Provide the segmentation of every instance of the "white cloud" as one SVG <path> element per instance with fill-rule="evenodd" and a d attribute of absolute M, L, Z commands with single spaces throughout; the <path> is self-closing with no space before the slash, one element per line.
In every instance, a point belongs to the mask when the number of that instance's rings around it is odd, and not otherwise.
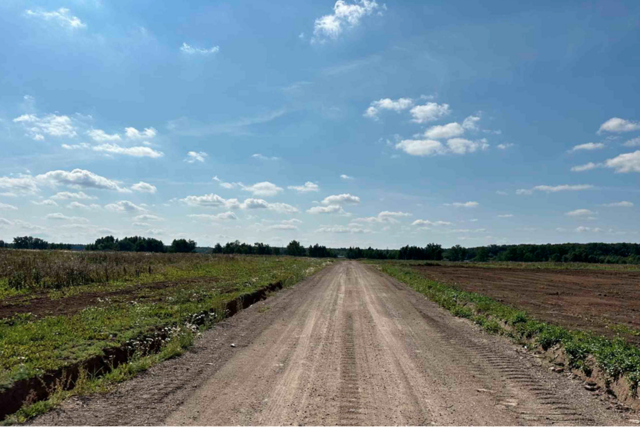
<path fill-rule="evenodd" d="M 441 220 L 436 221 L 424 220 L 418 219 L 420 220 L 416 220 L 411 224 L 414 226 L 448 226 L 453 225 L 453 223 L 445 221 L 439 221 Z"/>
<path fill-rule="evenodd" d="M 366 117 L 376 120 L 378 119 L 378 115 L 381 110 L 387 110 L 394 111 L 398 113 L 409 108 L 413 105 L 413 100 L 409 98 L 400 98 L 397 100 L 393 100 L 388 98 L 384 98 L 377 101 L 373 101 L 363 115 Z"/>
<path fill-rule="evenodd" d="M 640 146 L 640 137 L 636 137 L 625 142 L 623 145 L 627 147 L 635 147 Z"/>
<path fill-rule="evenodd" d="M 9 190 L 8 192 L 3 194 L 6 196 L 29 195 L 33 195 L 39 191 L 36 180 L 31 175 L 21 175 L 17 177 L 0 177 L 0 189 Z"/>
<path fill-rule="evenodd" d="M 119 144 L 106 143 L 92 147 L 93 150 L 99 152 L 105 152 L 111 154 L 121 154 L 130 156 L 135 157 L 142 157 L 159 158 L 164 156 L 164 152 L 157 151 L 145 146 L 127 147 L 121 147 Z"/>
<path fill-rule="evenodd" d="M 73 217 L 67 216 L 61 213 L 54 213 L 46 215 L 46 219 L 50 220 L 63 221 L 78 222 L 87 223 L 90 221 L 86 218 L 80 217 Z"/>
<path fill-rule="evenodd" d="M 31 201 L 32 204 L 42 206 L 58 206 L 58 205 L 55 201 L 51 200 L 45 200 L 41 201 Z"/>
<path fill-rule="evenodd" d="M 602 231 L 602 229 L 600 228 L 594 228 L 582 226 L 580 226 L 576 228 L 575 231 L 579 233 L 588 232 L 593 232 L 597 233 Z"/>
<path fill-rule="evenodd" d="M 157 192 L 157 188 L 154 185 L 143 182 L 138 183 L 131 186 L 131 189 L 138 192 L 149 193 L 154 194 Z"/>
<path fill-rule="evenodd" d="M 401 150 L 410 155 L 417 156 L 428 156 L 445 154 L 447 150 L 439 141 L 431 140 L 403 140 L 396 144 L 395 148 Z"/>
<path fill-rule="evenodd" d="M 619 173 L 640 172 L 640 150 L 630 153 L 622 154 L 612 159 L 605 160 L 605 165 L 606 167 L 615 169 L 615 173 Z"/>
<path fill-rule="evenodd" d="M 134 217 L 134 220 L 139 221 L 164 221 L 164 219 L 158 216 L 150 214 L 144 214 Z"/>
<path fill-rule="evenodd" d="M 281 159 L 278 157 L 273 156 L 269 157 L 270 156 L 265 156 L 259 153 L 257 153 L 252 155 L 252 158 L 254 158 L 266 161 L 276 161 Z"/>
<path fill-rule="evenodd" d="M 121 140 L 120 134 L 111 134 L 113 135 L 107 134 L 104 130 L 98 129 L 94 129 L 87 131 L 87 135 L 89 135 L 94 141 L 98 142 L 113 141 L 117 141 Z"/>
<path fill-rule="evenodd" d="M 326 206 L 316 206 L 311 208 L 307 210 L 307 213 L 314 214 L 344 214 L 346 213 L 342 207 L 338 205 L 330 205 Z"/>
<path fill-rule="evenodd" d="M 157 134 L 156 129 L 152 127 L 148 128 L 145 128 L 142 132 L 137 130 L 136 128 L 130 127 L 126 127 L 125 130 L 125 134 L 128 139 L 132 139 L 136 140 L 143 139 L 150 139 L 154 138 Z"/>
<path fill-rule="evenodd" d="M 220 52 L 219 46 L 214 46 L 210 48 L 199 48 L 193 47 L 188 44 L 183 42 L 182 47 L 181 45 L 180 50 L 184 53 L 191 55 L 197 54 L 206 56 Z"/>
<path fill-rule="evenodd" d="M 503 144 L 498 144 L 496 147 L 501 150 L 505 150 L 515 145 L 512 143 L 505 143 Z"/>
<path fill-rule="evenodd" d="M 373 230 L 363 228 L 353 225 L 349 225 L 348 227 L 342 226 L 332 226 L 322 227 L 316 230 L 316 233 L 327 233 L 348 234 L 358 234 L 371 233 Z"/>
<path fill-rule="evenodd" d="M 606 147 L 604 143 L 598 143 L 588 142 L 590 143 L 580 144 L 575 146 L 570 150 L 571 152 L 583 150 L 584 151 L 591 151 L 605 148 Z"/>
<path fill-rule="evenodd" d="M 481 118 L 478 116 L 467 116 L 469 117 L 465 118 L 462 124 L 462 127 L 467 130 L 477 130 L 479 129 L 478 124 Z"/>
<path fill-rule="evenodd" d="M 0 210 L 17 210 L 19 209 L 15 206 L 9 204 L 1 203 L 0 204 Z"/>
<path fill-rule="evenodd" d="M 431 127 L 424 132 L 424 136 L 429 139 L 441 139 L 452 138 L 464 134 L 465 130 L 461 125 L 455 122 L 444 125 L 438 125 Z"/>
<path fill-rule="evenodd" d="M 566 191 L 580 191 L 592 189 L 595 187 L 592 185 L 569 185 L 565 184 L 565 185 L 550 186 L 546 185 L 541 185 L 537 186 L 530 190 L 524 189 L 520 189 L 516 191 L 516 194 L 521 195 L 529 195 L 533 194 L 533 191 L 541 191 L 549 193 L 561 192 Z"/>
<path fill-rule="evenodd" d="M 602 164 L 598 164 L 591 162 L 588 163 L 583 165 L 581 165 L 572 167 L 571 170 L 573 172 L 581 172 L 591 170 L 602 167 L 603 166 Z"/>
<path fill-rule="evenodd" d="M 267 209 L 278 213 L 290 214 L 297 213 L 299 212 L 298 208 L 295 207 L 291 205 L 284 203 L 267 203 Z"/>
<path fill-rule="evenodd" d="M 96 211 L 94 210 L 99 210 L 102 208 L 97 204 L 86 205 L 75 201 L 70 203 L 66 206 L 69 209 L 74 209 L 91 210 Z"/>
<path fill-rule="evenodd" d="M 631 202 L 627 201 L 622 201 L 620 202 L 616 202 L 602 205 L 602 206 L 611 207 L 632 207 L 635 205 Z"/>
<path fill-rule="evenodd" d="M 447 141 L 447 145 L 450 151 L 455 154 L 461 154 L 472 153 L 478 150 L 485 150 L 489 148 L 489 146 L 484 139 L 479 141 L 471 141 L 466 139 L 460 138 L 454 138 Z"/>
<path fill-rule="evenodd" d="M 291 190 L 297 191 L 298 193 L 317 192 L 319 191 L 319 186 L 316 184 L 312 182 L 305 182 L 305 184 L 301 186 L 288 186 L 287 188 Z"/>
<path fill-rule="evenodd" d="M 354 178 L 348 175 L 344 174 L 340 175 L 340 178 L 344 180 L 353 180 Z"/>
<path fill-rule="evenodd" d="M 86 170 L 80 169 L 75 169 L 69 172 L 62 170 L 58 170 L 52 171 L 36 176 L 36 180 L 51 185 L 63 184 L 75 188 L 91 188 L 116 191 L 129 194 L 131 190 L 120 187 L 117 182 L 98 175 Z"/>
<path fill-rule="evenodd" d="M 228 211 L 229 212 L 225 212 L 217 214 L 195 214 L 189 215 L 189 217 L 208 221 L 218 221 L 237 220 L 237 216 L 232 212 Z"/>
<path fill-rule="evenodd" d="M 267 228 L 267 229 L 274 230 L 298 230 L 298 227 L 294 226 L 296 225 L 286 224 L 275 224 L 268 227 Z"/>
<path fill-rule="evenodd" d="M 333 195 L 329 196 L 322 200 L 322 205 L 332 205 L 353 204 L 359 204 L 361 199 L 357 196 L 354 196 L 350 194 L 341 194 L 339 195 Z"/>
<path fill-rule="evenodd" d="M 261 182 L 248 186 L 242 186 L 242 190 L 252 193 L 253 196 L 262 197 L 271 197 L 276 195 L 283 191 L 283 189 L 270 182 Z"/>
<path fill-rule="evenodd" d="M 566 216 L 571 216 L 575 217 L 580 216 L 590 216 L 595 214 L 594 212 L 588 209 L 578 209 L 565 213 Z"/>
<path fill-rule="evenodd" d="M 50 114 L 40 118 L 32 114 L 26 114 L 12 120 L 15 123 L 20 123 L 25 129 L 28 135 L 37 140 L 43 140 L 45 135 L 57 137 L 68 137 L 72 138 L 77 136 L 77 129 L 73 124 L 71 119 L 67 116 L 59 116 L 55 114 Z"/>
<path fill-rule="evenodd" d="M 501 214 L 496 217 L 501 218 L 511 218 L 515 216 L 512 214 Z"/>
<path fill-rule="evenodd" d="M 72 192 L 59 192 L 53 196 L 51 196 L 51 199 L 60 200 L 68 200 L 72 199 L 83 200 L 88 200 L 97 199 L 97 197 L 90 196 L 81 191 L 76 193 Z"/>
<path fill-rule="evenodd" d="M 217 182 L 218 182 L 220 186 L 226 189 L 232 189 L 237 187 L 240 183 L 233 183 L 225 182 L 220 179 L 216 176 L 215 175 L 212 179 Z"/>
<path fill-rule="evenodd" d="M 622 132 L 626 132 L 640 130 L 640 122 L 635 122 L 619 118 L 614 117 L 602 124 L 598 132 L 615 132 L 619 133 Z"/>
<path fill-rule="evenodd" d="M 445 204 L 445 206 L 449 206 L 467 208 L 475 208 L 479 206 L 479 203 L 474 201 L 469 201 L 467 202 L 456 202 L 449 204 Z"/>
<path fill-rule="evenodd" d="M 206 158 L 209 156 L 206 152 L 198 152 L 190 151 L 187 153 L 187 157 L 184 161 L 188 163 L 192 163 L 199 162 L 204 163 Z"/>
<path fill-rule="evenodd" d="M 46 21 L 52 21 L 58 23 L 60 26 L 75 29 L 82 28 L 86 28 L 86 24 L 85 24 L 77 17 L 70 14 L 70 10 L 65 8 L 60 8 L 57 10 L 48 12 L 46 11 L 35 11 L 30 9 L 26 10 L 26 15 L 42 19 Z"/>
<path fill-rule="evenodd" d="M 371 14 L 380 8 L 375 0 L 359 0 L 352 4 L 348 3 L 343 0 L 337 0 L 334 6 L 332 14 L 323 16 L 315 20 L 313 36 L 311 40 L 312 43 L 324 43 L 327 39 L 335 40 L 347 29 L 355 28 L 359 25 L 363 17 Z M 387 9 L 384 5 L 382 9 Z"/>
<path fill-rule="evenodd" d="M 398 223 L 398 220 L 395 218 L 406 217 L 410 216 L 413 214 L 402 212 L 398 212 L 382 211 L 377 216 L 360 218 L 354 219 L 354 222 L 380 223 Z"/>
<path fill-rule="evenodd" d="M 4 218 L 0 218 L 0 227 L 9 226 L 13 225 L 13 222 Z"/>
<path fill-rule="evenodd" d="M 448 104 L 438 104 L 434 102 L 430 102 L 424 105 L 419 105 L 414 107 L 409 111 L 413 118 L 412 121 L 418 123 L 425 123 L 435 121 L 448 115 L 451 111 Z"/>
<path fill-rule="evenodd" d="M 114 203 L 105 205 L 105 209 L 113 212 L 120 213 L 139 213 L 146 212 L 146 209 L 133 203 L 129 201 L 121 201 Z"/>
<path fill-rule="evenodd" d="M 214 194 L 208 194 L 201 196 L 188 196 L 183 199 L 180 199 L 181 202 L 189 206 L 196 207 L 207 207 L 212 208 L 223 207 L 227 209 L 267 209 L 279 213 L 290 214 L 300 212 L 297 208 L 291 205 L 284 203 L 269 203 L 264 200 L 250 198 L 241 203 L 236 199 L 226 199 Z"/>

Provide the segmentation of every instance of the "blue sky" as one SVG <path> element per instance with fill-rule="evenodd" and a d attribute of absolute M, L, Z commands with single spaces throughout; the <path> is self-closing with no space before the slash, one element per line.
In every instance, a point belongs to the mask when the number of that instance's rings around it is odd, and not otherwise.
<path fill-rule="evenodd" d="M 104 234 L 153 236 L 169 242 L 176 237 L 192 238 L 203 246 L 235 240 L 283 245 L 292 239 L 335 246 L 396 247 L 433 242 L 474 246 L 496 243 L 637 242 L 640 199 L 640 54 L 640 4 L 636 1 L 539 1 L 528 5 L 511 1 L 361 1 L 183 2 L 80 0 L 31 1 L 3 0 L 0 11 L 0 239 L 10 240 L 17 235 L 34 235 L 53 241 L 87 243 Z"/>

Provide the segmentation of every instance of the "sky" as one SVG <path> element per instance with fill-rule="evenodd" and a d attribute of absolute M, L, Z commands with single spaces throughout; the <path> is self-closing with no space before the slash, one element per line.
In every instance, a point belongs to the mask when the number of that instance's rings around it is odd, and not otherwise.
<path fill-rule="evenodd" d="M 155 237 L 168 244 L 175 238 L 195 239 L 201 247 L 236 240 L 284 246 L 294 238 L 306 245 L 318 243 L 332 247 L 363 246 L 387 248 L 434 243 L 472 247 L 491 244 L 587 242 L 639 242 L 640 176 L 640 2 L 633 0 L 515 2 L 511 0 L 467 1 L 334 0 L 296 1 L 214 1 L 2 0 L 0 10 L 0 240 L 29 234 L 53 242 L 88 243 L 103 235 Z"/>

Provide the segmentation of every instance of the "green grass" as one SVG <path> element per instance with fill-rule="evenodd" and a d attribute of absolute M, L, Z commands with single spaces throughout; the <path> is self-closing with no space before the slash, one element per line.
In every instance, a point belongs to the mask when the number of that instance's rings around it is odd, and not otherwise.
<path fill-rule="evenodd" d="M 0 320 L 0 389 L 8 388 L 17 380 L 40 376 L 45 372 L 63 368 L 101 354 L 106 348 L 119 347 L 131 342 L 138 346 L 136 339 L 152 332 L 193 322 L 193 315 L 213 310 L 219 319 L 224 316 L 224 308 L 227 302 L 276 282 L 283 281 L 286 286 L 294 283 L 320 269 L 326 261 L 308 258 L 237 256 L 233 257 L 214 257 L 208 265 L 199 263 L 191 270 L 184 268 L 177 271 L 168 269 L 164 276 L 164 280 L 176 280 L 175 285 L 161 289 L 142 290 L 131 300 L 106 299 L 94 306 L 90 306 L 71 316 L 52 316 L 42 318 L 28 314 Z M 181 286 L 179 280 L 189 277 L 210 278 Z M 110 283 L 95 288 L 107 291 L 121 287 L 120 283 Z M 51 295 L 62 299 L 66 295 Z M 139 298 L 142 294 L 153 298 Z"/>
<path fill-rule="evenodd" d="M 605 374 L 608 381 L 615 381 L 623 377 L 628 381 L 632 395 L 637 396 L 640 379 L 640 349 L 621 338 L 610 339 L 595 335 L 587 331 L 570 330 L 536 320 L 523 311 L 499 302 L 478 293 L 466 292 L 444 284 L 427 279 L 412 268 L 413 263 L 369 262 L 378 266 L 381 271 L 399 280 L 415 290 L 423 294 L 456 316 L 470 319 L 490 333 L 507 335 L 521 343 L 533 343 L 540 346 L 545 350 L 559 344 L 564 350 L 570 367 L 583 370 L 589 376 L 594 367 L 589 362 L 589 356 L 593 356 L 595 363 Z"/>

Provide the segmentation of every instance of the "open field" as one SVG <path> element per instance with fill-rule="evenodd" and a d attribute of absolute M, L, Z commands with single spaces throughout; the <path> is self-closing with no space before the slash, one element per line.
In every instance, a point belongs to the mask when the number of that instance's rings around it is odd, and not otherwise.
<path fill-rule="evenodd" d="M 612 269 L 606 270 L 591 268 L 578 269 L 538 268 L 521 268 L 517 265 L 484 267 L 449 264 L 438 265 L 427 263 L 413 265 L 426 278 L 453 286 L 465 291 L 479 293 L 526 311 L 535 318 L 571 329 L 587 330 L 613 338 L 620 335 L 633 342 L 640 343 L 640 272 L 617 266 Z"/>
<path fill-rule="evenodd" d="M 294 283 L 322 268 L 325 262 L 316 259 L 283 257 L 144 254 L 123 254 L 111 253 L 93 254 L 62 252 L 0 251 L 0 293 L 0 388 L 2 413 L 11 413 L 18 398 L 20 404 L 39 378 L 48 378 L 49 383 L 67 370 L 77 377 L 79 368 L 93 369 L 97 366 L 104 371 L 102 357 L 110 358 L 112 366 L 123 361 L 133 353 L 146 354 L 159 351 L 185 335 L 192 335 L 237 309 L 234 304 L 247 296 L 262 292 L 270 285 L 286 286 Z M 46 391 L 38 389 L 35 398 L 46 397 Z M 23 285 L 15 286 L 17 276 Z"/>

